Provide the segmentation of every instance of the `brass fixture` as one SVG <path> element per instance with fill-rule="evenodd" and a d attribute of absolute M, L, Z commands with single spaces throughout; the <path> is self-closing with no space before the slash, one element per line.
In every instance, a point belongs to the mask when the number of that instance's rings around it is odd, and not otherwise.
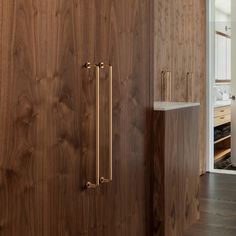
<path fill-rule="evenodd" d="M 188 102 L 192 102 L 193 100 L 193 74 L 192 72 L 188 72 L 186 76 L 187 78 L 187 100 Z"/>
<path fill-rule="evenodd" d="M 169 71 L 162 71 L 161 74 L 161 100 L 163 101 L 170 102 L 172 99 L 171 87 L 172 77 L 172 73 Z"/>
<path fill-rule="evenodd" d="M 100 97 L 99 93 L 100 89 L 100 68 L 99 66 L 95 64 L 90 64 L 92 63 L 88 62 L 85 64 L 85 68 L 87 69 L 91 69 L 93 67 L 97 68 L 96 69 L 96 183 L 91 183 L 93 182 L 88 181 L 85 186 L 86 189 L 98 187 L 100 183 L 99 178 L 100 174 L 99 173 L 99 169 L 100 151 L 100 139 L 99 141 L 100 127 L 99 123 L 100 117 L 100 112 L 99 108 L 100 101 Z"/>
<path fill-rule="evenodd" d="M 88 181 L 85 186 L 86 189 L 93 188 L 95 188 L 104 183 L 108 183 L 112 181 L 112 128 L 112 92 L 113 94 L 112 87 L 112 66 L 101 62 L 98 64 L 91 64 L 90 62 L 86 62 L 84 66 L 86 69 L 90 69 L 94 67 L 96 68 L 96 183 L 91 183 L 93 182 Z M 100 135 L 100 110 L 99 112 L 100 106 L 100 94 L 99 96 L 100 90 L 100 69 L 104 69 L 105 68 L 109 68 L 109 77 L 108 75 L 109 89 L 109 174 L 108 178 L 102 177 L 100 177 L 99 169 L 100 161 L 100 139 L 99 141 Z"/>
<path fill-rule="evenodd" d="M 109 82 L 109 164 L 109 174 L 108 178 L 102 177 L 100 177 L 100 182 L 101 184 L 106 183 L 108 183 L 112 181 L 112 158 L 113 160 L 112 153 L 112 92 L 113 94 L 112 87 L 112 82 L 113 78 L 112 71 L 112 66 L 107 64 L 105 64 L 102 62 L 101 62 L 97 65 L 101 68 L 100 69 L 108 68 L 109 70 L 109 74 L 108 78 Z"/>
<path fill-rule="evenodd" d="M 108 66 L 110 65 L 106 65 L 102 62 L 101 62 L 97 65 L 101 68 L 99 69 L 104 69 L 106 67 L 104 66 Z"/>
<path fill-rule="evenodd" d="M 91 69 L 92 67 L 96 67 L 96 64 L 91 64 L 90 62 L 86 62 L 84 65 L 85 68 L 87 69 Z"/>

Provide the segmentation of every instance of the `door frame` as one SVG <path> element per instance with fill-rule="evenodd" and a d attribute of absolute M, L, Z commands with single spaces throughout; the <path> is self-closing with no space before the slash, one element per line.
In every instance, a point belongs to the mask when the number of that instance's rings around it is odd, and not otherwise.
<path fill-rule="evenodd" d="M 206 73 L 207 77 L 206 81 L 207 97 L 206 107 L 207 121 L 206 137 L 207 139 L 207 148 L 206 146 L 207 153 L 206 168 L 207 172 L 216 173 L 231 174 L 236 175 L 236 171 L 224 170 L 215 169 L 214 166 L 214 110 L 214 106 L 213 93 L 215 73 L 215 4 L 215 0 L 207 0 L 206 3 L 207 4 L 206 8 L 207 12 L 206 11 L 207 18 L 206 16 L 207 21 L 206 23 L 207 27 L 206 28 L 207 32 L 206 33 L 207 37 L 206 39 L 207 51 L 206 49 L 207 55 L 206 54 L 207 62 L 207 69 Z"/>

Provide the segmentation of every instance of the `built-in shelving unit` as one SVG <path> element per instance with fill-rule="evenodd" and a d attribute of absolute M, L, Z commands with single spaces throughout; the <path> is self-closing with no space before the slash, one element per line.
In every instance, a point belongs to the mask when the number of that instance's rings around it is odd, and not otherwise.
<path fill-rule="evenodd" d="M 214 158 L 215 164 L 219 163 L 224 160 L 230 157 L 231 151 L 231 133 L 230 129 L 231 123 L 231 110 L 230 106 L 227 106 L 223 107 L 215 108 L 214 117 L 215 128 L 214 129 L 215 138 L 214 145 Z"/>
<path fill-rule="evenodd" d="M 216 79 L 215 82 L 216 85 L 230 85 L 231 84 L 231 80 L 220 80 Z"/>
<path fill-rule="evenodd" d="M 217 161 L 224 157 L 226 157 L 224 156 L 231 153 L 231 148 L 227 148 L 225 149 L 216 149 L 215 152 L 215 161 Z"/>
<path fill-rule="evenodd" d="M 227 38 L 231 39 L 231 35 L 224 33 L 225 32 L 216 31 L 216 34 L 220 35 Z"/>
<path fill-rule="evenodd" d="M 232 34 L 231 29 L 232 25 L 231 12 L 230 5 L 227 11 L 223 10 L 226 6 L 224 0 L 220 1 L 215 1 L 214 18 L 213 16 L 215 34 L 215 38 L 211 41 L 212 45 L 212 49 L 214 52 L 214 78 L 215 76 L 214 85 L 214 90 L 213 95 L 216 100 L 214 112 L 214 143 L 213 141 L 214 149 L 214 169 L 228 169 L 232 165 L 231 156 L 231 102 L 229 98 L 230 94 L 230 90 L 232 75 Z"/>
<path fill-rule="evenodd" d="M 213 143 L 215 144 L 219 143 L 229 138 L 231 138 L 231 135 L 229 135 L 216 141 Z"/>

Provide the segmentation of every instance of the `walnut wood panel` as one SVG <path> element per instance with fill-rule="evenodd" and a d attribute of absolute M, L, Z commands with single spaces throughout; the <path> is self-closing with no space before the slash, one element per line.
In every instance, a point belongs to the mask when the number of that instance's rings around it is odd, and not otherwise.
<path fill-rule="evenodd" d="M 69 236 L 85 235 L 90 236 L 150 235 L 150 188 L 148 184 L 150 177 L 150 150 L 147 145 L 150 140 L 150 110 L 153 102 L 150 77 L 149 36 L 149 1 L 137 0 L 128 1 L 124 0 L 118 1 L 104 0 L 100 1 L 60 0 L 41 1 L 35 0 L 2 0 L 0 4 L 0 126 L 0 236 Z M 95 180 L 95 87 L 94 70 L 86 70 L 81 67 L 86 61 L 97 62 L 101 61 L 112 63 L 114 71 L 113 102 L 113 152 L 114 158 L 113 165 L 114 181 L 95 190 L 84 191 L 83 187 L 87 180 Z M 107 142 L 102 140 L 108 140 L 107 133 L 106 82 L 106 72 L 102 71 L 101 76 L 101 157 L 101 171 L 105 176 L 107 169 Z"/>
<path fill-rule="evenodd" d="M 199 217 L 199 203 L 198 199 L 199 191 L 199 157 L 198 134 L 198 126 L 193 124 L 198 124 L 198 108 L 187 108 L 177 110 L 162 112 L 156 111 L 154 115 L 154 160 L 153 213 L 153 235 L 162 236 L 182 236 L 186 229 L 196 221 Z"/>
<path fill-rule="evenodd" d="M 150 181 L 150 151 L 149 144 L 152 125 L 149 120 L 150 109 L 152 108 L 151 88 L 152 84 L 149 77 L 150 68 L 149 53 L 150 30 L 149 27 L 149 1 L 125 1 L 127 0 L 117 1 L 103 0 L 96 3 L 97 12 L 96 19 L 96 44 L 101 45 L 95 48 L 95 61 L 101 61 L 113 65 L 113 136 L 113 155 L 114 169 L 113 173 L 114 177 L 113 183 L 101 186 L 101 194 L 99 197 L 102 209 L 101 216 L 101 223 L 106 222 L 107 228 L 102 231 L 101 235 L 149 235 L 150 231 L 151 214 L 150 207 L 150 185 L 146 184 Z M 108 124 L 107 120 L 108 116 L 107 106 L 108 100 L 107 92 L 101 93 L 101 110 L 105 111 L 101 116 L 101 166 L 100 170 L 102 175 L 108 176 L 108 144 L 107 142 Z M 108 71 L 105 69 L 101 71 L 101 91 L 107 91 L 107 75 Z"/>
<path fill-rule="evenodd" d="M 201 103 L 199 118 L 200 164 L 200 173 L 204 173 L 206 169 L 206 113 L 206 58 L 206 5 L 204 0 L 168 0 L 166 1 L 158 0 L 154 2 L 154 43 L 154 53 L 153 57 L 154 63 L 154 96 L 155 100 L 161 100 L 161 71 L 172 71 L 172 101 L 186 102 L 189 101 L 188 93 L 191 92 L 192 101 Z M 189 87 L 187 73 L 191 73 L 191 84 Z"/>
<path fill-rule="evenodd" d="M 153 17 L 154 21 L 153 25 L 154 29 L 153 52 L 153 60 L 154 66 L 153 70 L 154 76 L 154 92 L 155 100 L 161 101 L 162 97 L 161 96 L 162 93 L 161 88 L 162 88 L 161 83 L 161 79 L 162 71 L 171 71 L 172 67 L 171 58 L 173 57 L 172 42 L 173 38 L 172 31 L 172 22 L 171 17 L 173 12 L 172 5 L 172 0 L 167 0 L 163 1 L 159 0 L 154 2 L 153 7 Z"/>
<path fill-rule="evenodd" d="M 199 134 L 200 156 L 200 173 L 202 174 L 206 172 L 206 114 L 206 22 L 206 4 L 205 0 L 200 0 L 198 1 L 194 0 L 194 16 L 195 20 L 194 41 L 194 80 L 193 85 L 194 83 L 194 101 L 199 101 L 201 104 L 199 114 Z"/>

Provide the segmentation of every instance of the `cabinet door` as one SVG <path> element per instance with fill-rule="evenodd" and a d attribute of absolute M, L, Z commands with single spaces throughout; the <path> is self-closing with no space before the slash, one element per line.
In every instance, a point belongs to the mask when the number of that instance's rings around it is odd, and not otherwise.
<path fill-rule="evenodd" d="M 195 0 L 186 0 L 185 17 L 185 22 L 184 20 L 185 26 L 185 47 L 184 45 L 185 53 L 184 68 L 183 68 L 185 79 L 186 92 L 185 90 L 186 98 L 186 102 L 192 102 L 196 99 L 195 96 L 194 90 L 195 90 L 194 86 L 194 82 L 196 77 L 196 72 L 194 67 L 195 63 L 195 50 L 194 43 L 196 39 L 195 36 L 196 29 L 195 24 L 196 18 L 194 17 L 195 9 L 194 4 Z"/>
<path fill-rule="evenodd" d="M 1 25 L 0 34 L 1 61 L 0 66 L 1 74 L 0 125 L 1 131 L 0 154 L 0 216 L 1 226 L 0 235 L 9 236 L 17 235 L 21 236 L 82 235 L 80 234 L 93 235 L 97 229 L 97 213 L 96 209 L 97 195 L 95 191 L 84 191 L 84 184 L 89 180 L 94 181 L 95 139 L 95 92 L 94 71 L 87 71 L 82 67 L 87 60 L 94 60 L 95 42 L 94 34 L 95 30 L 95 1 L 72 1 L 68 0 L 32 1 L 11 1 L 3 0 L 0 4 L 1 11 L 0 16 Z"/>
<path fill-rule="evenodd" d="M 97 201 L 97 231 L 102 236 L 138 235 L 137 236 L 149 235 L 150 205 L 149 201 L 150 197 L 150 185 L 147 185 L 151 173 L 149 168 L 150 156 L 148 153 L 151 150 L 146 146 L 150 143 L 148 131 L 150 123 L 148 122 L 149 112 L 146 108 L 151 108 L 153 100 L 150 96 L 150 92 L 153 88 L 150 84 L 150 79 L 149 75 L 150 67 L 149 61 L 150 53 L 149 44 L 150 40 L 149 17 L 149 1 L 137 0 L 123 0 L 117 1 L 103 0 L 96 3 L 96 38 L 95 61 L 107 63 L 113 65 L 113 182 L 100 186 L 100 195 Z M 108 83 L 108 68 L 101 69 L 100 87 L 101 91 L 100 98 L 100 108 L 101 112 L 100 123 L 101 134 L 100 135 L 101 146 L 100 159 L 100 174 L 105 177 L 109 175 L 108 160 Z"/>
<path fill-rule="evenodd" d="M 173 6 L 172 29 L 172 47 L 173 51 L 172 64 L 172 73 L 173 73 L 172 77 L 173 101 L 183 102 L 186 101 L 186 75 L 185 77 L 186 69 L 186 63 L 187 57 L 186 59 L 187 53 L 186 55 L 187 49 L 184 47 L 188 47 L 186 43 L 187 39 L 186 34 L 188 33 L 186 28 L 187 12 L 187 4 L 186 6 L 187 1 L 185 0 L 183 1 L 172 1 Z"/>
<path fill-rule="evenodd" d="M 150 169 L 148 148 L 150 129 L 149 112 L 152 106 L 150 81 L 149 14 L 149 1 L 137 0 L 103 1 L 91 0 L 56 0 L 44 1 L 32 0 L 16 1 L 2 0 L 0 4 L 0 51 L 0 82 L 0 126 L 1 130 L 0 155 L 0 235 L 9 236 L 74 236 L 81 235 L 92 236 L 149 235 L 150 210 L 150 189 L 148 184 L 150 179 Z M 96 115 L 95 82 L 95 69 L 87 70 L 82 66 L 88 61 L 95 63 L 102 61 L 113 65 L 113 181 L 98 188 L 85 190 L 84 186 L 87 181 L 95 182 L 95 119 Z M 108 146 L 107 142 L 108 138 L 107 73 L 105 69 L 101 71 L 100 106 L 100 137 L 101 175 L 107 176 L 108 157 L 107 153 Z"/>
<path fill-rule="evenodd" d="M 231 38 L 227 38 L 227 63 L 226 61 L 227 65 L 227 80 L 231 80 Z"/>
<path fill-rule="evenodd" d="M 172 69 L 173 73 L 172 78 L 173 100 L 175 101 L 186 102 L 188 99 L 188 94 L 193 92 L 189 90 L 194 90 L 192 84 L 194 77 L 194 60 L 195 62 L 194 53 L 194 41 L 196 40 L 195 35 L 195 30 L 194 24 L 196 19 L 194 17 L 194 0 L 184 0 L 182 1 L 173 1 L 172 8 L 173 8 L 172 27 L 172 48 L 173 52 L 172 63 Z M 188 77 L 187 74 L 192 75 Z"/>
<path fill-rule="evenodd" d="M 154 2 L 153 13 L 154 11 L 154 21 L 152 26 L 154 29 L 154 33 L 153 38 L 154 36 L 153 45 L 154 51 L 150 53 L 153 53 L 154 67 L 153 69 L 154 73 L 154 92 L 155 100 L 161 101 L 162 88 L 161 83 L 162 77 L 162 71 L 172 71 L 173 76 L 172 66 L 173 56 L 173 50 L 172 46 L 173 36 L 173 6 L 172 0 L 158 0 Z"/>
<path fill-rule="evenodd" d="M 227 78 L 227 51 L 227 38 L 224 36 L 217 34 L 216 33 L 216 38 L 215 42 L 216 48 L 216 79 L 219 80 L 226 80 Z"/>

